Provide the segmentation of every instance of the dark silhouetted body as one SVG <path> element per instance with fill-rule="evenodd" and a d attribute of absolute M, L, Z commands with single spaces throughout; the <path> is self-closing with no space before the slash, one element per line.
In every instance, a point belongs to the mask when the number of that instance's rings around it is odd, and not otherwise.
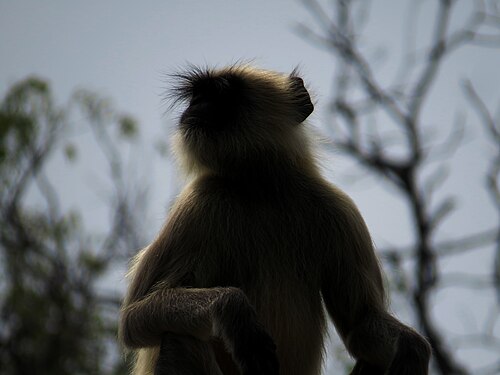
<path fill-rule="evenodd" d="M 327 314 L 331 317 L 349 352 L 357 361 L 352 374 L 426 375 L 431 350 L 428 343 L 417 333 L 397 320 L 387 312 L 381 273 L 368 230 L 357 208 L 347 195 L 323 179 L 318 171 L 303 122 L 313 110 L 313 105 L 301 79 L 294 73 L 285 75 L 244 66 L 234 66 L 218 70 L 195 70 L 178 76 L 179 84 L 175 92 L 176 99 L 189 103 L 181 118 L 176 138 L 177 155 L 191 179 L 173 205 L 167 221 L 155 241 L 136 256 L 130 271 L 131 283 L 122 309 L 120 335 L 126 347 L 138 349 L 135 374 L 171 374 L 318 375 L 321 370 Z"/>

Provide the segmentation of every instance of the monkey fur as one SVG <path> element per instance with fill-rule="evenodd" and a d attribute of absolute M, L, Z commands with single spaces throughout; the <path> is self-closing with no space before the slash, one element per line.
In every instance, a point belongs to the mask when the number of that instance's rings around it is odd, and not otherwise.
<path fill-rule="evenodd" d="M 321 372 L 328 315 L 349 352 L 357 360 L 351 375 L 427 375 L 431 348 L 424 338 L 388 313 L 380 266 L 368 230 L 356 206 L 348 196 L 321 176 L 314 158 L 304 122 L 314 108 L 307 90 L 295 71 L 288 75 L 257 69 L 247 65 L 236 65 L 221 69 L 193 69 L 177 76 L 178 84 L 173 92 L 174 99 L 187 104 L 175 136 L 179 162 L 191 178 L 171 209 L 168 219 L 155 240 L 134 258 L 130 272 L 130 285 L 121 311 L 120 337 L 124 345 L 137 353 L 134 374 L 317 375 Z"/>

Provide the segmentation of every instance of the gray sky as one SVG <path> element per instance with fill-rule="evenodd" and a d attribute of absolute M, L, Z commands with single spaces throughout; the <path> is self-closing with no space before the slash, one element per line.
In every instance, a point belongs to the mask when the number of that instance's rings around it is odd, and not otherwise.
<path fill-rule="evenodd" d="M 332 57 L 301 39 L 294 30 L 298 22 L 311 23 L 311 19 L 298 1 L 276 0 L 228 1 L 217 0 L 167 1 L 50 1 L 0 0 L 0 87 L 2 94 L 10 84 L 33 73 L 50 81 L 57 98 L 62 102 L 75 88 L 85 87 L 110 96 L 117 107 L 134 115 L 140 122 L 143 144 L 148 145 L 160 137 L 165 137 L 174 117 L 170 114 L 163 116 L 166 108 L 161 102 L 165 75 L 185 66 L 187 61 L 195 64 L 220 66 L 239 60 L 253 59 L 260 67 L 288 72 L 298 65 L 315 93 L 318 104 L 311 123 L 318 128 L 327 117 L 326 107 L 332 85 L 331 79 L 335 68 Z M 450 57 L 424 111 L 425 120 L 438 130 L 439 137 L 444 140 L 456 114 L 467 110 L 459 84 L 461 78 L 470 78 L 491 109 L 500 99 L 499 51 L 469 47 Z M 459 211 L 444 226 L 440 236 L 450 236 L 488 227 L 496 220 L 478 180 L 493 150 L 483 139 L 473 114 L 469 110 L 467 143 L 453 158 L 451 176 L 441 194 L 460 194 Z M 417 45 L 424 43 L 430 32 L 430 21 L 435 15 L 433 1 L 423 1 L 418 11 L 408 7 L 409 1 L 373 0 L 371 18 L 360 45 L 369 58 L 382 57 L 374 66 L 381 84 L 390 84 L 396 77 L 406 36 L 401 32 L 409 21 L 408 11 L 419 14 Z M 328 176 L 334 178 L 357 202 L 379 246 L 411 242 L 412 233 L 403 205 L 392 198 L 395 193 L 377 180 L 366 178 L 353 186 L 346 177 L 352 174 L 350 164 L 339 158 L 328 164 Z M 98 228 L 107 223 L 102 200 L 96 193 L 105 191 L 106 182 L 103 171 L 95 170 L 100 161 L 91 148 L 88 137 L 84 134 L 75 140 L 84 152 L 78 170 L 56 155 L 50 174 L 61 188 L 61 198 L 67 207 L 84 207 L 88 226 Z M 451 332 L 463 332 L 470 324 L 478 324 L 483 320 L 491 293 L 474 293 L 476 303 L 470 304 L 471 293 L 446 289 L 436 297 L 436 320 Z M 152 173 L 149 220 L 155 230 L 160 226 L 175 187 L 171 169 L 164 160 L 157 158 L 150 162 L 153 151 L 145 149 L 141 155 L 131 155 L 131 164 L 138 174 Z M 487 269 L 491 260 L 486 251 L 483 256 L 467 257 L 445 263 L 445 269 L 478 272 Z M 453 28 L 463 22 L 472 2 L 466 0 L 455 10 Z M 483 364 L 484 353 L 466 354 L 472 363 Z M 402 308 L 400 315 L 410 319 Z"/>

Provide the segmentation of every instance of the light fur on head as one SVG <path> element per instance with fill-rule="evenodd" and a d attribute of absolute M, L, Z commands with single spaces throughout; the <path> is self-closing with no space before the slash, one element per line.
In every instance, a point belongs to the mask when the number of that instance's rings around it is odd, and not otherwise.
<path fill-rule="evenodd" d="M 203 69 L 192 67 L 186 72 L 174 75 L 177 81 L 170 95 L 174 103 L 189 103 L 181 118 L 179 126 L 174 136 L 174 153 L 183 170 L 189 174 L 198 174 L 209 170 L 214 172 L 241 170 L 249 166 L 266 168 L 266 164 L 285 161 L 297 166 L 305 164 L 312 165 L 309 135 L 301 124 L 313 110 L 313 105 L 301 78 L 297 77 L 295 70 L 289 75 L 259 69 L 246 65 L 236 65 L 220 69 Z"/>

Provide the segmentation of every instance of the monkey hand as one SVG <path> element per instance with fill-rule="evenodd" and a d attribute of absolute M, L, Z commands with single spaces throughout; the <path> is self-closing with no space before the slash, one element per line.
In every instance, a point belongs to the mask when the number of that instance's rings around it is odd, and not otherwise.
<path fill-rule="evenodd" d="M 257 324 L 245 327 L 240 331 L 237 339 L 233 344 L 233 356 L 240 368 L 243 375 L 279 375 L 279 365 L 276 353 L 276 346 L 271 338 L 261 325 Z"/>
<path fill-rule="evenodd" d="M 226 293 L 219 298 L 213 307 L 214 321 L 217 333 L 225 342 L 232 354 L 235 361 L 239 366 L 243 375 L 279 375 L 279 366 L 276 351 L 276 347 L 272 339 L 261 324 L 259 323 L 254 309 L 243 291 L 237 288 L 227 288 Z"/>

